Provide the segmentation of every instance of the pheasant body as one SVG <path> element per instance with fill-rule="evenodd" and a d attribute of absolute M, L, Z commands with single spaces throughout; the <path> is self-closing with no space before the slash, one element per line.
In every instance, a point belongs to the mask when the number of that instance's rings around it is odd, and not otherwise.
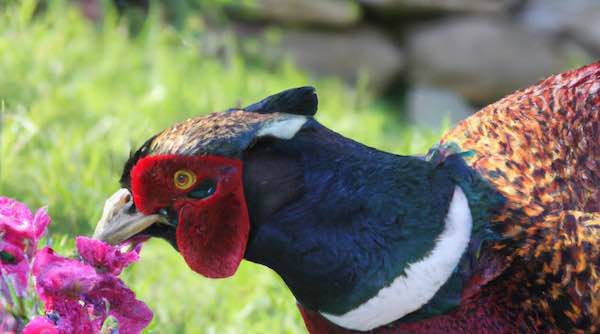
<path fill-rule="evenodd" d="M 181 253 L 191 269 L 207 277 L 226 277 L 232 275 L 243 258 L 266 266 L 278 273 L 296 298 L 307 328 L 311 334 L 371 333 L 378 334 L 425 333 L 600 333 L 600 62 L 552 77 L 488 106 L 447 132 L 425 157 L 400 156 L 375 150 L 331 131 L 314 120 L 318 100 L 312 87 L 287 90 L 243 109 L 234 109 L 181 122 L 150 138 L 127 162 L 120 183 L 132 193 L 133 204 L 97 227 L 96 236 L 115 243 L 133 236 L 128 231 L 165 238 Z"/>

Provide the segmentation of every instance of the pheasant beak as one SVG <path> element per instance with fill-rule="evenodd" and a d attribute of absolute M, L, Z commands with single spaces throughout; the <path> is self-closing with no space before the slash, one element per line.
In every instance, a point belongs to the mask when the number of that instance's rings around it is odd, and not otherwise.
<path fill-rule="evenodd" d="M 112 244 L 117 244 L 130 238 L 143 231 L 155 223 L 169 224 L 167 218 L 159 214 L 145 215 L 136 211 L 133 202 L 130 192 L 126 189 L 120 189 L 106 200 L 102 216 L 98 222 L 94 233 L 93 238 L 99 240 Z"/>

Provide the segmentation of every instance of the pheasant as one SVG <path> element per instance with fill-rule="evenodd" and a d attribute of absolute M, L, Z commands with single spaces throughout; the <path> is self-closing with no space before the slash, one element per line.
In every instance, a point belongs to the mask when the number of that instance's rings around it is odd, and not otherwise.
<path fill-rule="evenodd" d="M 114 244 L 141 235 L 165 238 L 179 252 L 192 270 L 209 278 L 231 277 L 243 258 L 275 270 L 295 296 L 309 333 L 598 333 L 600 327 L 600 62 L 579 69 L 553 76 L 486 107 L 451 130 L 424 156 L 401 156 L 376 150 L 344 137 L 321 125 L 314 117 L 318 104 L 315 90 L 309 86 L 287 90 L 242 109 L 233 109 L 183 121 L 148 139 L 126 162 L 121 180 L 122 188 L 108 200 L 94 237 Z"/>

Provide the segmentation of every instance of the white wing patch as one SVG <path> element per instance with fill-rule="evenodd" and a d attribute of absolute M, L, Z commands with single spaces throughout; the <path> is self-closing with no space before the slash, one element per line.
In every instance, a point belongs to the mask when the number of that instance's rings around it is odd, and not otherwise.
<path fill-rule="evenodd" d="M 347 313 L 340 315 L 321 313 L 325 318 L 342 327 L 354 330 L 367 331 L 392 322 L 418 309 L 431 300 L 444 283 L 450 278 L 470 240 L 472 224 L 472 218 L 467 199 L 461 188 L 457 186 L 454 191 L 453 197 L 446 217 L 444 230 L 437 240 L 435 246 L 428 256 L 417 262 L 408 265 L 404 275 L 397 276 L 389 286 L 381 289 L 377 295 Z"/>
<path fill-rule="evenodd" d="M 257 132 L 257 137 L 267 136 L 271 136 L 282 139 L 290 139 L 294 137 L 307 120 L 307 117 L 303 116 L 293 115 L 287 116 L 287 117 L 276 120 L 266 125 Z"/>

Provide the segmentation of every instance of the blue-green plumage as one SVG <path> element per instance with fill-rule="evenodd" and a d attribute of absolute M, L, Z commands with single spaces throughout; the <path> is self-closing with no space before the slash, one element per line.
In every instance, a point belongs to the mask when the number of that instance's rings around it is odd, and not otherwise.
<path fill-rule="evenodd" d="M 251 201 L 262 201 L 261 194 L 248 194 L 252 231 L 246 256 L 249 260 L 264 264 L 278 272 L 300 302 L 305 306 L 325 312 L 339 314 L 349 311 L 369 299 L 403 273 L 408 264 L 418 261 L 432 249 L 437 238 L 444 228 L 444 221 L 455 185 L 459 184 L 469 196 L 485 196 L 498 201 L 497 195 L 482 195 L 483 186 L 458 156 L 435 163 L 421 158 L 395 155 L 377 151 L 339 135 L 310 120 L 298 135 L 290 140 L 273 140 L 265 144 L 273 156 L 289 156 L 289 164 L 302 165 L 301 180 L 303 187 L 291 205 L 283 207 L 268 217 L 257 217 Z M 456 304 L 456 293 L 460 292 L 459 272 L 431 305 Z M 483 200 L 474 209 L 476 219 L 475 230 L 486 230 L 482 225 L 489 208 Z M 247 153 L 247 158 L 261 150 L 260 143 Z M 446 307 L 432 306 L 426 312 L 436 312 Z M 246 189 L 252 189 L 253 185 L 247 184 Z M 263 156 L 260 163 L 269 160 Z M 315 146 L 314 141 L 324 144 Z"/>

